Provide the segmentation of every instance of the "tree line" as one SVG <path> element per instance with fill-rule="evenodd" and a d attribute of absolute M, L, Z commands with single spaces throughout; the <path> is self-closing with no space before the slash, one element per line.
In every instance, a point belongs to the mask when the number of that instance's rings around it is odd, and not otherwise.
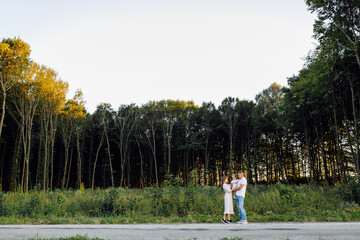
<path fill-rule="evenodd" d="M 114 108 L 109 103 L 100 103 L 93 114 L 87 112 L 81 90 L 77 91 L 72 99 L 65 99 L 69 84 L 62 80 L 56 71 L 46 66 L 39 65 L 30 58 L 31 47 L 19 38 L 5 38 L 0 43 L 1 114 L 0 123 L 0 184 L 4 191 L 27 191 L 33 188 L 48 190 L 56 188 L 80 188 L 82 184 L 87 188 L 106 187 L 143 187 L 162 184 L 167 181 L 176 179 L 185 185 L 191 179 L 202 185 L 218 184 L 222 175 L 231 174 L 238 169 L 244 169 L 248 180 L 253 183 L 314 183 L 331 185 L 341 181 L 346 183 L 349 176 L 359 175 L 359 157 L 360 55 L 360 1 L 308 0 L 309 10 L 319 15 L 314 25 L 314 36 L 318 41 L 318 45 L 307 57 L 303 69 L 297 74 L 288 78 L 288 87 L 283 87 L 274 83 L 256 96 L 254 101 L 228 97 L 218 106 L 206 101 L 200 107 L 191 101 L 171 100 L 151 101 L 140 106 L 134 104 L 124 105 Z"/>

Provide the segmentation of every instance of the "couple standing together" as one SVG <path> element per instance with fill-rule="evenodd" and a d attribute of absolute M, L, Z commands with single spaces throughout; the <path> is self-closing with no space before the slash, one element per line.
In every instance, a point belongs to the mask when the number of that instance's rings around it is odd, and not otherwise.
<path fill-rule="evenodd" d="M 223 188 L 225 192 L 224 201 L 225 208 L 224 213 L 224 217 L 221 221 L 224 223 L 232 223 L 232 222 L 229 215 L 234 214 L 232 193 L 236 192 L 235 193 L 235 199 L 240 216 L 240 221 L 237 223 L 243 224 L 247 224 L 248 222 L 247 223 L 246 213 L 244 207 L 244 201 L 247 184 L 247 181 L 244 176 L 244 172 L 242 170 L 237 173 L 237 177 L 233 174 L 233 179 L 230 184 L 227 176 L 224 176 L 222 180 L 222 188 Z M 227 220 L 226 218 L 227 215 Z"/>

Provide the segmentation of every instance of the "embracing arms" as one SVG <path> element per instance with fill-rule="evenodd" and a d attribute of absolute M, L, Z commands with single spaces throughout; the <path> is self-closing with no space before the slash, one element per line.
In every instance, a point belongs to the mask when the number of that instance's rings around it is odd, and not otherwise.
<path fill-rule="evenodd" d="M 244 186 L 244 184 L 240 184 L 240 186 L 232 189 L 231 191 L 234 192 L 241 190 Z"/>

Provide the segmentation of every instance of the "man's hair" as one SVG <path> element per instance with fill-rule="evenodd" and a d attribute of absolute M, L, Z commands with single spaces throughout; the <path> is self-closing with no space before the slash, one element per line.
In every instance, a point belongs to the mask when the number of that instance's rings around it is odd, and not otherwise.
<path fill-rule="evenodd" d="M 243 174 L 244 172 L 245 171 L 242 170 L 238 171 L 238 174 Z"/>

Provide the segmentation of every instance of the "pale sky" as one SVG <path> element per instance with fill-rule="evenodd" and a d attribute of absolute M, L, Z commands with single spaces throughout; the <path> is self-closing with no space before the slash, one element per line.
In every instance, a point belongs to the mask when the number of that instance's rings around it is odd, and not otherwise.
<path fill-rule="evenodd" d="M 140 106 L 151 100 L 171 99 L 176 100 L 192 100 L 200 106 L 203 102 L 214 102 L 217 106 L 228 96 L 251 100 L 260 92 L 274 82 L 287 85 L 287 78 L 297 73 L 304 65 L 303 59 L 314 46 L 313 31 L 314 16 L 308 11 L 304 0 L 259 0 L 255 1 L 243 0 L 56 0 L 0 0 L 0 39 L 18 37 L 29 44 L 32 50 L 31 58 L 56 70 L 61 78 L 69 83 L 68 99 L 72 97 L 76 89 L 82 89 L 88 110 L 91 114 L 101 102 L 110 103 L 115 110 L 122 104 L 135 103 Z"/>

